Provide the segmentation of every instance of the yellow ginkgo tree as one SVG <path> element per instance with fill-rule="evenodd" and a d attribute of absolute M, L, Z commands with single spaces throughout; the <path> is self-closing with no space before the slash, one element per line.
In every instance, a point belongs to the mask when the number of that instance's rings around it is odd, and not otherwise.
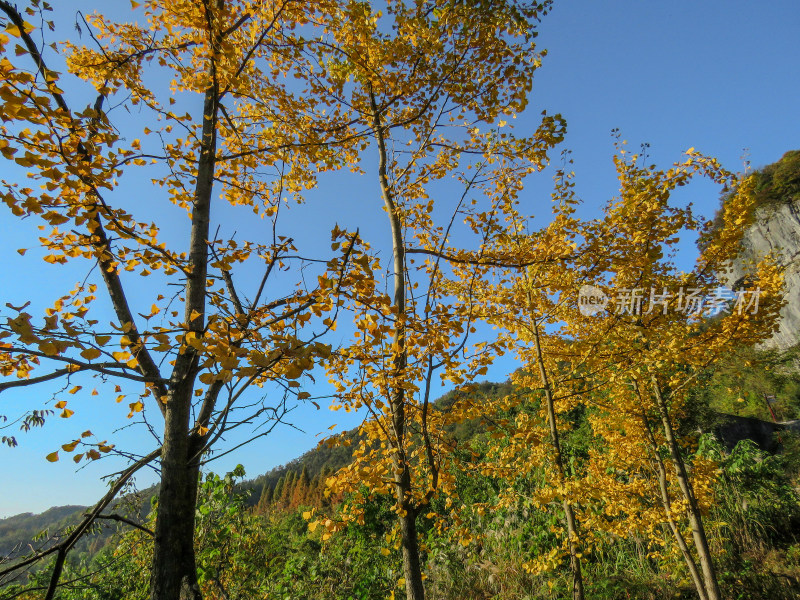
<path fill-rule="evenodd" d="M 771 335 L 782 300 L 782 272 L 767 259 L 757 266 L 747 288 L 732 291 L 723 289 L 718 280 L 736 256 L 743 231 L 751 219 L 755 205 L 752 177 L 731 175 L 715 161 L 690 149 L 685 160 L 664 171 L 644 164 L 644 158 L 620 153 L 615 160 L 620 182 L 619 195 L 607 205 L 603 217 L 587 230 L 586 244 L 592 247 L 601 271 L 585 281 L 596 286 L 590 293 L 605 292 L 605 308 L 581 312 L 579 290 L 572 291 L 576 300 L 563 332 L 571 342 L 561 361 L 587 373 L 584 389 L 602 390 L 602 394 L 586 394 L 585 401 L 594 407 L 589 417 L 594 433 L 605 442 L 590 457 L 586 489 L 608 514 L 636 516 L 611 527 L 616 534 L 641 532 L 656 540 L 658 525 L 667 525 L 701 600 L 718 600 L 721 595 L 702 515 L 713 500 L 714 467 L 699 457 L 690 466 L 686 451 L 692 440 L 680 438 L 679 426 L 691 409 L 688 395 L 699 374 L 737 346 L 754 344 Z M 676 190 L 698 177 L 707 178 L 729 191 L 718 223 L 695 217 L 690 207 L 679 205 L 673 197 Z M 682 271 L 675 266 L 677 243 L 691 230 L 699 233 L 699 255 L 692 271 Z M 602 529 L 604 521 L 595 519 L 591 526 Z"/>
<path fill-rule="evenodd" d="M 5 163 L 0 199 L 14 218 L 39 220 L 45 262 L 76 269 L 82 282 L 66 293 L 43 284 L 40 291 L 56 298 L 44 313 L 11 304 L 0 326 L 0 391 L 54 382 L 65 384 L 55 403 L 61 417 L 82 416 L 71 399 L 106 381 L 117 387 L 114 393 L 101 392 L 97 400 L 128 401 L 130 417 L 145 415 L 157 447 L 132 458 L 132 464 L 116 478 L 109 492 L 65 539 L 3 570 L 21 569 L 43 558 L 56 557 L 47 598 L 53 598 L 67 553 L 137 470 L 156 460 L 161 474 L 150 591 L 152 599 L 199 598 L 193 544 L 198 473 L 210 450 L 233 428 L 282 418 L 288 402 L 309 396 L 299 388 L 302 377 L 331 352 L 319 337 L 332 327 L 338 294 L 363 277 L 349 261 L 358 243 L 356 235 L 344 234 L 344 243 L 319 272 L 314 286 L 305 284 L 299 272 L 294 283 L 279 273 L 299 264 L 292 239 L 278 235 L 280 209 L 315 184 L 318 174 L 354 161 L 359 137 L 344 109 L 316 91 L 331 87 L 311 65 L 318 59 L 303 36 L 322 36 L 322 23 L 338 17 L 331 5 L 227 0 L 142 1 L 133 23 L 114 23 L 97 14 L 87 17 L 91 46 L 62 45 L 68 75 L 57 73 L 52 65 L 60 58 L 39 40 L 48 37 L 48 3 L 34 0 L 23 10 L 4 0 L 0 4 L 0 152 Z M 77 463 L 119 451 L 87 430 L 47 456 L 51 462 L 70 453 Z M 251 239 L 234 239 L 233 218 L 265 219 Z M 51 407 L 32 405 L 22 425 L 42 425 L 52 413 Z M 252 388 L 272 385 L 267 395 Z"/>
<path fill-rule="evenodd" d="M 507 264 L 474 286 L 482 317 L 502 328 L 509 349 L 518 355 L 522 367 L 510 376 L 519 389 L 497 402 L 495 412 L 513 417 L 499 420 L 500 442 L 491 445 L 480 471 L 510 484 L 500 489 L 500 506 L 512 506 L 520 500 L 539 507 L 560 505 L 564 530 L 563 545 L 526 566 L 538 573 L 559 564 L 559 553 L 568 555 L 573 577 L 572 597 L 584 597 L 581 558 L 602 542 L 602 531 L 617 536 L 645 535 L 656 545 L 664 543 L 660 528 L 667 527 L 701 598 L 720 598 L 702 515 L 712 499 L 714 466 L 700 458 L 687 467 L 686 440 L 680 439 L 679 426 L 688 411 L 688 393 L 698 373 L 738 344 L 753 344 L 770 334 L 780 302 L 781 275 L 768 261 L 760 265 L 749 288 L 730 292 L 728 303 L 716 279 L 736 255 L 740 238 L 753 210 L 752 180 L 727 173 L 716 161 L 689 150 L 686 160 L 666 170 L 644 165 L 641 156 L 627 157 L 623 149 L 615 159 L 621 191 L 597 220 L 578 220 L 571 176 L 560 170 L 556 176 L 554 213 L 547 227 L 532 228 L 527 216 L 515 211 L 492 251 L 506 255 Z M 730 190 L 717 223 L 695 217 L 690 208 L 675 203 L 674 190 L 702 176 Z M 566 430 L 562 416 L 577 408 L 586 415 L 596 442 L 576 471 L 567 468 L 561 439 Z M 685 274 L 675 267 L 675 249 L 683 235 L 700 231 L 700 253 L 695 269 Z M 512 481 L 542 468 L 553 472 L 549 482 L 522 498 Z"/>
<path fill-rule="evenodd" d="M 506 259 L 488 251 L 495 236 L 501 235 L 527 175 L 543 167 L 550 149 L 563 138 L 564 122 L 557 116 L 543 116 L 537 130 L 515 137 L 509 123 L 524 107 L 540 57 L 533 44 L 536 23 L 550 3 L 474 3 L 390 1 L 382 14 L 366 2 L 348 4 L 341 14 L 341 26 L 330 32 L 335 50 L 322 75 L 339 80 L 337 90 L 360 115 L 358 127 L 370 133 L 379 194 L 364 201 L 364 206 L 387 214 L 386 240 L 356 259 L 375 273 L 374 284 L 347 293 L 356 328 L 353 343 L 337 352 L 327 369 L 337 392 L 334 408 L 365 411 L 367 417 L 361 428 L 362 442 L 354 453 L 354 462 L 328 481 L 333 491 L 352 493 L 343 521 L 361 519 L 360 502 L 381 493 L 394 498 L 396 545 L 402 552 L 404 587 L 408 600 L 424 599 L 422 552 L 417 532 L 419 518 L 432 517 L 431 500 L 439 494 L 447 495 L 453 490 L 449 425 L 481 413 L 482 407 L 459 401 L 444 412 L 431 405 L 431 388 L 440 381 L 460 388 L 483 374 L 498 349 L 496 342 L 475 339 L 476 306 L 468 291 L 462 295 L 449 281 L 458 264 L 469 268 L 468 280 L 476 284 L 491 266 Z M 384 263 L 388 277 L 381 282 L 378 248 L 390 248 L 392 257 Z M 326 519 L 328 530 L 340 529 L 344 523 Z"/>

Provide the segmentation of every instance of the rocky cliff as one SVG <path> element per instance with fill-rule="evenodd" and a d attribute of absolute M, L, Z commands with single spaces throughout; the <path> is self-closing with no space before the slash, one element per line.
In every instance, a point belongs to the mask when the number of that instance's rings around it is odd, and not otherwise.
<path fill-rule="evenodd" d="M 727 285 L 734 286 L 748 275 L 748 266 L 774 250 L 780 264 L 785 270 L 786 306 L 782 309 L 779 330 L 763 345 L 765 349 L 785 350 L 800 343 L 800 150 L 789 151 L 777 162 L 757 171 L 759 204 L 754 221 L 745 232 L 740 252 L 732 267 L 722 279 Z"/>

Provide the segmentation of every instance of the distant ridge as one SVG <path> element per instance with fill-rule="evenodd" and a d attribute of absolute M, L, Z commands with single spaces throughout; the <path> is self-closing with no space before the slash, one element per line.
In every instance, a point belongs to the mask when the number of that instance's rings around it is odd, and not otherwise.
<path fill-rule="evenodd" d="M 0 559 L 12 555 L 18 557 L 30 551 L 29 544 L 38 547 L 46 544 L 46 540 L 34 541 L 37 536 L 45 530 L 52 536 L 65 527 L 76 523 L 89 507 L 78 505 L 55 506 L 39 514 L 23 513 L 0 520 Z M 241 482 L 236 488 L 248 494 L 247 505 L 254 506 L 258 502 L 265 487 L 273 489 L 281 478 L 294 471 L 298 474 L 305 468 L 311 480 L 349 464 L 356 444 L 330 446 L 322 443 L 289 462 L 252 479 Z M 83 553 L 93 554 L 105 545 L 117 528 L 115 523 L 102 522 L 96 533 L 85 537 L 77 546 L 71 557 L 76 557 Z M 472 393 L 488 396 L 495 396 L 510 393 L 512 389 L 510 383 L 483 382 L 475 385 Z M 135 493 L 139 498 L 139 521 L 143 521 L 150 512 L 150 498 L 158 491 L 154 486 Z M 458 394 L 450 392 L 432 402 L 439 410 L 446 410 L 456 399 Z M 469 424 L 460 424 L 453 433 L 455 437 L 462 438 L 471 437 L 473 426 Z M 342 433 L 354 443 L 358 435 L 356 428 Z M 123 497 L 114 504 L 124 502 L 131 497 Z"/>

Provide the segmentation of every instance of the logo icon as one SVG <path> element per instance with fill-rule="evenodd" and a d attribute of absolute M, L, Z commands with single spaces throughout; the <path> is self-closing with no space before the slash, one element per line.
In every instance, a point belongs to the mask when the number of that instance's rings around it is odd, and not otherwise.
<path fill-rule="evenodd" d="M 578 298 L 578 308 L 581 314 L 585 316 L 593 316 L 604 310 L 608 303 L 609 299 L 603 290 L 598 287 L 586 284 L 579 289 Z"/>

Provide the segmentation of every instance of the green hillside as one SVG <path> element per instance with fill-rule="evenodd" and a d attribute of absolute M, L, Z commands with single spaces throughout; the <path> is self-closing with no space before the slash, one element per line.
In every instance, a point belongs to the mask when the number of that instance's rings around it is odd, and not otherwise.
<path fill-rule="evenodd" d="M 34 539 L 44 533 L 55 532 L 78 519 L 87 507 L 75 505 L 53 507 L 39 514 L 24 513 L 0 520 L 0 555 L 6 556 L 12 554 L 17 554 L 29 550 L 29 546 L 35 543 Z"/>

